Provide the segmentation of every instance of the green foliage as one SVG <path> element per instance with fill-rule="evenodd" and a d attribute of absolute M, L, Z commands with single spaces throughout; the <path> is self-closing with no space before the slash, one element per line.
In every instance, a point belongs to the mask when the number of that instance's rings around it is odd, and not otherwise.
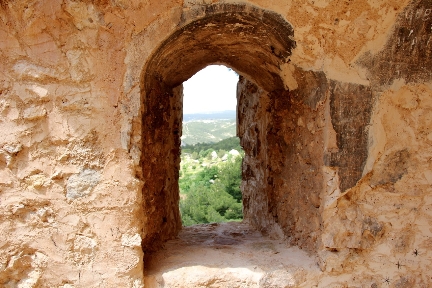
<path fill-rule="evenodd" d="M 218 157 L 221 158 L 228 152 L 226 151 L 221 149 L 221 150 L 218 151 L 217 154 Z"/>
<path fill-rule="evenodd" d="M 184 176 L 179 179 L 179 186 L 181 194 L 190 194 L 190 191 L 196 186 L 202 186 L 209 187 L 212 183 L 209 181 L 217 178 L 218 170 L 217 166 L 212 166 L 210 167 L 206 167 L 202 170 L 196 173 L 192 173 L 186 174 L 185 172 Z M 191 168 L 195 170 L 195 164 Z"/>
<path fill-rule="evenodd" d="M 224 163 L 224 167 L 220 174 L 218 174 L 219 178 L 219 182 L 223 184 L 223 186 L 227 193 L 231 195 L 236 201 L 241 202 L 242 196 L 240 188 L 241 180 L 241 169 L 242 157 L 237 157 L 232 161 L 228 161 Z"/>
<path fill-rule="evenodd" d="M 199 156 L 202 158 L 204 158 L 208 157 L 209 154 L 210 156 L 213 151 L 213 149 L 208 149 L 206 150 L 202 150 L 199 152 Z"/>
<path fill-rule="evenodd" d="M 240 144 L 240 139 L 237 137 L 231 137 L 216 143 L 199 143 L 192 145 L 186 145 L 182 147 L 182 153 L 186 153 L 191 154 L 193 159 L 197 159 L 198 158 L 193 158 L 194 157 L 198 157 L 201 151 L 206 151 L 201 153 L 203 153 L 203 154 L 207 153 L 211 154 L 212 151 L 217 151 L 222 150 L 229 151 L 233 149 L 237 150 L 238 151 L 242 151 L 242 148 Z M 195 152 L 199 154 L 194 154 Z"/>
<path fill-rule="evenodd" d="M 201 167 L 199 170 L 197 166 L 193 172 L 183 168 L 182 176 L 179 181 L 180 190 L 183 196 L 180 202 L 180 208 L 183 225 L 187 226 L 202 223 L 234 221 L 238 221 L 243 218 L 242 209 L 242 197 L 240 188 L 241 180 L 241 169 L 242 157 L 236 157 L 230 156 L 227 161 L 218 163 L 212 166 Z M 202 150 L 193 150 L 192 153 L 196 153 L 201 157 L 208 157 L 212 151 L 222 150 L 222 148 L 218 149 L 213 146 L 208 146 L 200 143 Z M 229 150 L 237 148 L 239 152 L 243 150 L 233 145 L 239 145 L 239 140 L 231 138 L 221 144 L 212 144 Z M 197 149 L 196 144 L 192 149 Z M 202 158 L 198 158 L 201 160 L 206 161 Z"/>
<path fill-rule="evenodd" d="M 198 159 L 199 155 L 196 151 L 192 152 L 191 157 L 191 158 L 195 160 Z"/>

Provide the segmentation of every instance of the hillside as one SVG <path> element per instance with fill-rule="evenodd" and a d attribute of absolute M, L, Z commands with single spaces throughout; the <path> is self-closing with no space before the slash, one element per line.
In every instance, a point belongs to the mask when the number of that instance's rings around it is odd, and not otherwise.
<path fill-rule="evenodd" d="M 183 146 L 181 150 L 182 150 L 182 159 L 189 154 L 191 154 L 195 152 L 199 154 L 201 153 L 205 153 L 207 154 L 212 152 L 210 151 L 215 151 L 219 153 L 221 153 L 217 151 L 226 151 L 222 153 L 224 153 L 233 149 L 238 151 L 242 151 L 242 147 L 240 145 L 240 139 L 237 137 L 231 137 L 220 141 L 216 143 L 201 143 L 201 142 L 194 144 L 188 144 Z"/>
<path fill-rule="evenodd" d="M 228 120 L 226 119 L 232 120 L 230 119 L 235 120 L 236 118 L 236 111 L 232 110 L 228 110 L 224 111 L 211 113 L 205 113 L 185 114 L 183 116 L 183 122 L 195 121 L 200 120 Z"/>
<path fill-rule="evenodd" d="M 241 165 L 243 153 L 239 139 L 236 135 L 236 114 L 234 110 L 210 114 L 194 114 L 184 115 L 180 175 L 179 181 L 180 191 L 180 208 L 183 225 L 187 226 L 202 223 L 235 221 L 239 221 L 243 218 L 242 207 L 242 197 L 240 189 L 241 175 Z"/>
<path fill-rule="evenodd" d="M 189 144 L 204 143 L 215 143 L 222 140 L 236 135 L 236 116 L 235 111 L 226 111 L 210 114 L 185 114 L 183 117 L 183 130 L 181 140 L 182 138 L 182 146 Z"/>

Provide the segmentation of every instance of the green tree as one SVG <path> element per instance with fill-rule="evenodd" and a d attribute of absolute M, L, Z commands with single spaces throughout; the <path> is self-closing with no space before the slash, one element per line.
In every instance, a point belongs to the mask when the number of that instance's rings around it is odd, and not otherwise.
<path fill-rule="evenodd" d="M 199 155 L 196 151 L 192 152 L 191 157 L 191 158 L 195 160 L 198 159 Z"/>
<path fill-rule="evenodd" d="M 229 161 L 225 162 L 219 174 L 219 179 L 227 193 L 234 197 L 238 202 L 242 202 L 242 196 L 240 187 L 241 183 L 241 171 L 242 157 L 237 157 L 232 160 L 234 161 Z"/>
<path fill-rule="evenodd" d="M 185 226 L 201 223 L 220 222 L 224 222 L 232 220 L 241 220 L 243 216 L 242 213 L 242 198 L 240 189 L 241 177 L 241 157 L 237 157 L 231 161 L 224 162 L 220 167 L 217 166 L 205 167 L 201 172 L 197 173 L 193 179 L 189 178 L 190 181 L 181 181 L 180 189 L 185 192 L 185 199 L 181 199 L 180 204 L 180 209 L 182 217 L 182 221 Z"/>
<path fill-rule="evenodd" d="M 222 158 L 227 152 L 225 150 L 221 149 L 217 152 L 217 156 L 220 158 Z"/>
<path fill-rule="evenodd" d="M 201 223 L 236 221 L 243 219 L 242 208 L 242 197 L 240 188 L 241 180 L 241 169 L 242 157 L 229 155 L 228 160 L 224 162 L 217 162 L 211 166 L 199 167 L 192 163 L 192 171 L 188 169 L 188 163 L 181 164 L 183 168 L 179 182 L 180 190 L 183 195 L 180 201 L 180 210 L 182 217 L 182 223 L 186 226 Z M 188 151 L 194 159 L 201 163 L 211 159 L 211 152 L 218 151 L 222 156 L 232 149 L 235 149 L 243 155 L 238 138 L 234 137 L 215 143 L 200 143 L 182 148 L 182 152 Z"/>

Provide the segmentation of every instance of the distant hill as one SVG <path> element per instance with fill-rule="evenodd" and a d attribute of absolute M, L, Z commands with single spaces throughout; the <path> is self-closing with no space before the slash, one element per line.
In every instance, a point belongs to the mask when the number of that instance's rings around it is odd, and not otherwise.
<path fill-rule="evenodd" d="M 200 143 L 215 143 L 228 138 L 232 137 L 236 135 L 236 111 L 225 111 L 211 114 L 184 114 L 183 119 L 182 146 Z"/>
<path fill-rule="evenodd" d="M 183 122 L 195 121 L 200 120 L 224 120 L 222 119 L 229 120 L 235 120 L 236 118 L 236 111 L 232 110 L 229 110 L 225 111 L 212 113 L 208 113 L 188 114 L 184 114 L 183 117 Z"/>

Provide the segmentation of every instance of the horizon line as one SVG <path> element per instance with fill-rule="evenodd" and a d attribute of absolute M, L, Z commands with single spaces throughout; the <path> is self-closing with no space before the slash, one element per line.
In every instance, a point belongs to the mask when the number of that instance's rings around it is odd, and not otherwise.
<path fill-rule="evenodd" d="M 221 111 L 217 111 L 203 112 L 197 112 L 187 113 L 183 113 L 183 115 L 187 115 L 202 114 L 213 114 L 225 112 L 236 112 L 236 110 L 219 110 Z"/>

